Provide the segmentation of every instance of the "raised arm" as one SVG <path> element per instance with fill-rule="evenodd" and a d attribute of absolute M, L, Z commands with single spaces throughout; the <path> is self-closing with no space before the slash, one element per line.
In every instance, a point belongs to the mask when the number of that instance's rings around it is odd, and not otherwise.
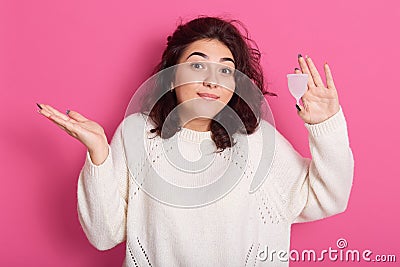
<path fill-rule="evenodd" d="M 320 219 L 344 211 L 347 206 L 353 179 L 354 161 L 352 152 L 350 148 L 346 123 L 344 115 L 339 103 L 338 94 L 335 86 L 330 68 L 326 62 L 324 68 L 327 86 L 325 86 L 311 58 L 307 56 L 303 58 L 299 53 L 298 60 L 301 70 L 295 68 L 295 73 L 307 73 L 309 77 L 307 85 L 308 89 L 302 98 L 303 106 L 297 107 L 300 118 L 304 121 L 309 134 L 309 142 L 312 159 L 304 159 L 295 152 L 290 152 L 291 156 L 293 175 L 289 180 L 287 193 L 290 216 L 294 223 Z M 290 145 L 286 144 L 287 151 L 293 149 Z"/>
<path fill-rule="evenodd" d="M 97 123 L 84 117 L 76 111 L 69 111 L 62 113 L 49 105 L 43 104 L 37 104 L 40 109 L 39 113 L 46 117 L 70 135 L 82 143 L 87 148 L 86 159 L 78 180 L 78 213 L 80 222 L 87 237 L 93 246 L 101 250 L 109 249 L 125 240 L 126 217 L 128 182 L 128 172 L 125 164 L 121 136 L 122 123 L 120 124 L 115 133 L 110 145 L 108 144 L 106 136 L 102 127 Z"/>

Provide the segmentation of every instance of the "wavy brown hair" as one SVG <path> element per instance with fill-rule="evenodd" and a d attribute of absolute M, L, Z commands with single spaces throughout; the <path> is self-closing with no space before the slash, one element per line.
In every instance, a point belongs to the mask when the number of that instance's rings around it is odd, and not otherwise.
<path fill-rule="evenodd" d="M 161 61 L 154 70 L 154 74 L 173 66 L 177 64 L 178 60 L 187 47 L 192 43 L 198 40 L 204 39 L 211 40 L 215 39 L 221 42 L 229 48 L 234 58 L 236 71 L 238 70 L 242 73 L 242 77 L 235 77 L 235 92 L 230 100 L 227 104 L 239 117 L 242 122 L 238 123 L 237 117 L 231 115 L 225 106 L 212 120 L 210 126 L 212 140 L 214 141 L 219 151 L 223 150 L 234 145 L 232 135 L 237 132 L 249 134 L 253 133 L 259 124 L 260 107 L 263 100 L 263 95 L 269 95 L 276 96 L 276 94 L 269 92 L 265 86 L 263 72 L 260 63 L 261 54 L 255 42 L 248 37 L 248 32 L 244 25 L 238 20 L 227 20 L 217 17 L 199 16 L 199 17 L 177 27 L 173 34 L 167 38 L 167 46 L 162 55 Z M 162 129 L 169 113 L 178 105 L 175 91 L 168 90 L 172 77 L 168 77 L 161 75 L 157 79 L 157 83 L 154 91 L 147 96 L 141 112 L 149 116 L 154 123 L 155 128 L 150 131 L 164 138 L 169 138 L 175 134 L 180 129 L 179 122 L 175 120 L 172 124 L 168 123 Z M 262 94 L 254 94 L 250 100 L 244 101 L 240 96 L 240 92 L 244 92 L 250 86 L 255 86 L 260 90 Z M 241 33 L 235 24 L 239 25 L 245 33 Z M 160 96 L 159 100 L 154 98 Z M 242 78 L 245 74 L 246 79 Z M 245 129 L 242 129 L 244 124 Z"/>

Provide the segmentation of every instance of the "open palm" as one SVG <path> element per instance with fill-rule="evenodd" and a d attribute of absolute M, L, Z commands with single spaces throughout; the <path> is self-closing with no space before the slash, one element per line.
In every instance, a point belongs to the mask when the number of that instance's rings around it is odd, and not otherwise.
<path fill-rule="evenodd" d="M 103 128 L 97 123 L 86 118 L 82 115 L 75 111 L 70 111 L 67 116 L 66 114 L 62 113 L 49 105 L 43 104 L 37 104 L 41 108 L 39 112 L 57 125 L 66 132 L 73 137 L 77 139 L 82 143 L 88 148 L 89 152 L 101 151 L 105 151 L 106 147 L 108 150 L 108 144 L 106 136 Z"/>
<path fill-rule="evenodd" d="M 298 59 L 301 70 L 297 69 L 296 68 L 295 73 L 307 73 L 308 75 L 307 91 L 302 98 L 301 97 L 303 105 L 298 113 L 305 123 L 312 124 L 316 124 L 324 121 L 338 112 L 340 108 L 337 91 L 335 87 L 330 69 L 327 63 L 324 64 L 324 68 L 327 86 L 325 86 L 317 70 L 310 57 L 306 56 L 306 57 L 299 56 Z"/>

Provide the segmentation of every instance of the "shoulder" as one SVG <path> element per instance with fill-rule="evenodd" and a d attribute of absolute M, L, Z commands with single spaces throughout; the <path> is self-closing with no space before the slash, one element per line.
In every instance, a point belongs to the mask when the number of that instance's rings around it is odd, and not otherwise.
<path fill-rule="evenodd" d="M 125 116 L 123 120 L 121 122 L 119 126 L 119 128 L 129 130 L 144 130 L 148 131 L 156 126 L 153 125 L 155 125 L 154 123 L 148 115 L 140 112 L 136 112 L 138 113 L 133 113 Z"/>
<path fill-rule="evenodd" d="M 119 139 L 126 140 L 133 140 L 137 141 L 142 139 L 146 136 L 149 137 L 153 134 L 149 131 L 155 127 L 148 115 L 139 112 L 137 113 L 133 113 L 125 116 L 118 126 L 114 134 L 113 139 L 121 140 Z"/>
<path fill-rule="evenodd" d="M 136 112 L 138 113 L 134 113 L 126 115 L 125 116 L 122 122 L 122 124 L 141 124 L 146 122 L 149 117 L 149 116 L 140 112 Z"/>
<path fill-rule="evenodd" d="M 259 150 L 265 149 L 267 147 L 274 150 L 279 148 L 280 149 L 285 149 L 292 148 L 292 146 L 288 140 L 283 136 L 281 132 L 279 132 L 271 122 L 261 119 L 259 124 L 256 130 L 251 134 L 247 135 L 250 146 L 252 149 Z"/>
<path fill-rule="evenodd" d="M 248 135 L 249 151 L 257 165 L 261 163 L 264 164 L 271 164 L 271 167 L 286 168 L 289 166 L 296 166 L 303 168 L 305 163 L 303 158 L 297 151 L 289 141 L 285 138 L 281 132 L 277 130 L 273 124 L 265 120 L 261 120 L 259 126 L 253 134 Z"/>

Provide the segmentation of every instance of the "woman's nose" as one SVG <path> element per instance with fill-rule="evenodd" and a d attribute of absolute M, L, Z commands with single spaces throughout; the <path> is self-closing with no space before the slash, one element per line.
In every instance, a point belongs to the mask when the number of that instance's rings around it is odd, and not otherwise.
<path fill-rule="evenodd" d="M 208 68 L 207 75 L 204 80 L 203 85 L 209 87 L 210 87 L 210 89 L 216 88 L 219 84 L 217 78 L 216 71 L 214 66 L 211 66 Z"/>
<path fill-rule="evenodd" d="M 217 83 L 209 81 L 205 81 L 204 80 L 203 85 L 212 89 L 216 88 L 218 85 Z"/>

